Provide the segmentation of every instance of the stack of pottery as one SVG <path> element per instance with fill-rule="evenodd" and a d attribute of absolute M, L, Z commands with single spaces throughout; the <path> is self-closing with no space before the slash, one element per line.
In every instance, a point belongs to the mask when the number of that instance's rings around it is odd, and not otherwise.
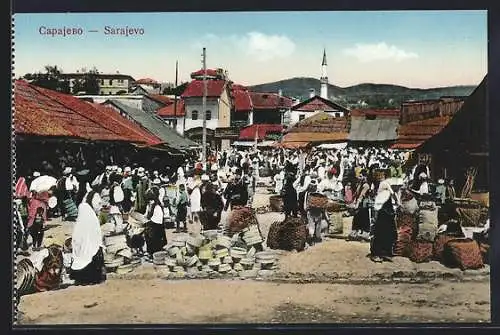
<path fill-rule="evenodd" d="M 118 234 L 120 235 L 106 236 L 104 239 L 105 251 L 104 258 L 105 266 L 108 272 L 115 272 L 119 274 L 122 274 L 130 272 L 137 266 L 140 265 L 140 261 L 134 260 L 132 253 L 126 242 L 126 234 Z"/>
<path fill-rule="evenodd" d="M 153 258 L 158 270 L 164 269 L 168 272 L 166 277 L 175 279 L 188 278 L 214 278 L 239 276 L 243 278 L 252 278 L 257 277 L 260 271 L 274 269 L 276 261 L 275 253 L 268 252 L 262 252 L 262 238 L 257 225 L 251 225 L 243 231 L 230 237 L 213 230 L 207 230 L 199 234 L 179 234 L 164 248 L 165 252 L 155 254 Z"/>

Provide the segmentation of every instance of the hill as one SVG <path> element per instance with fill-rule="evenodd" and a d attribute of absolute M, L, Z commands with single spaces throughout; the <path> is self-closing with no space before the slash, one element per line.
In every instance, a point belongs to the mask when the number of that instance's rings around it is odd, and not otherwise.
<path fill-rule="evenodd" d="M 469 96 L 475 88 L 475 86 L 460 86 L 444 87 L 425 89 L 410 88 L 396 85 L 384 84 L 363 83 L 356 85 L 342 88 L 334 85 L 329 85 L 329 99 L 341 102 L 350 107 L 354 107 L 363 102 L 369 107 L 397 107 L 403 102 L 409 100 L 417 100 L 434 99 L 444 96 Z M 298 98 L 301 100 L 307 99 L 309 95 L 309 89 L 314 88 L 319 96 L 320 88 L 320 81 L 315 78 L 294 78 L 268 83 L 252 86 L 248 88 L 257 92 L 278 92 L 281 88 L 283 95 Z"/>

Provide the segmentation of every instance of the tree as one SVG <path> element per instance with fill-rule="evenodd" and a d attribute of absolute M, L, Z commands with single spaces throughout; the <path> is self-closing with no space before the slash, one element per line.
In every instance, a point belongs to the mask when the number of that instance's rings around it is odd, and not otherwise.
<path fill-rule="evenodd" d="M 57 67 L 57 65 L 47 65 L 44 67 L 45 73 L 39 72 L 33 74 L 29 73 L 24 75 L 22 78 L 28 81 L 37 86 L 65 93 L 70 93 L 69 81 L 63 78 L 62 74 L 62 70 Z"/>
<path fill-rule="evenodd" d="M 184 82 L 179 85 L 180 86 L 174 87 L 173 88 L 173 84 L 171 87 L 166 87 L 163 91 L 162 93 L 165 95 L 175 95 L 179 96 L 182 95 L 182 94 L 188 85 L 190 83 L 186 82 Z"/>
<path fill-rule="evenodd" d="M 94 67 L 88 71 L 85 67 L 81 69 L 82 77 L 75 80 L 73 85 L 72 94 L 76 94 L 83 93 L 90 95 L 98 95 L 100 86 L 99 85 L 99 76 L 98 78 L 99 71 Z"/>

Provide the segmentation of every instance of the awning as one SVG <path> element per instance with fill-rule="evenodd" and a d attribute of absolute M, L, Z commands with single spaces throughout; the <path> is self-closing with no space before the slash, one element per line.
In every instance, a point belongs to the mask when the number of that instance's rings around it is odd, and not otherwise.
<path fill-rule="evenodd" d="M 336 143 L 322 144 L 318 146 L 318 148 L 323 149 L 342 149 L 346 148 L 348 143 L 347 142 L 344 142 L 340 143 Z"/>
<path fill-rule="evenodd" d="M 301 142 L 298 141 L 294 142 L 282 142 L 275 145 L 276 147 L 288 149 L 304 148 L 308 146 L 311 143 L 309 142 Z"/>
<path fill-rule="evenodd" d="M 263 141 L 257 144 L 258 147 L 270 147 L 275 146 L 273 145 L 277 142 L 275 141 L 271 141 L 267 140 L 269 141 Z"/>
<path fill-rule="evenodd" d="M 241 146 L 250 147 L 255 145 L 255 141 L 236 141 L 231 144 L 233 146 Z"/>

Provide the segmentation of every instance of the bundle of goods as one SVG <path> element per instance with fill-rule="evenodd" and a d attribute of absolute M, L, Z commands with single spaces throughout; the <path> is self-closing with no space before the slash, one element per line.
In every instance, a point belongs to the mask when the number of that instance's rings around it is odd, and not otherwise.
<path fill-rule="evenodd" d="M 208 230 L 200 234 L 178 235 L 164 248 L 165 252 L 159 252 L 154 255 L 154 265 L 169 278 L 216 278 L 224 276 L 256 277 L 260 274 L 265 275 L 259 271 L 267 271 L 275 269 L 277 258 L 274 253 L 262 251 L 262 239 L 254 225 L 230 237 L 219 233 L 215 230 Z"/>
<path fill-rule="evenodd" d="M 257 219 L 251 208 L 247 207 L 234 207 L 230 213 L 228 217 L 227 223 L 227 234 L 232 236 L 234 234 L 240 232 L 251 225 L 258 224 Z"/>
<path fill-rule="evenodd" d="M 479 201 L 469 199 L 461 198 L 455 198 L 453 201 L 457 208 L 457 211 L 460 217 L 460 220 L 463 227 L 476 227 L 481 226 L 485 224 L 485 217 L 483 207 Z"/>
<path fill-rule="evenodd" d="M 282 212 L 283 210 L 283 200 L 282 196 L 278 195 L 274 195 L 269 198 L 270 206 L 271 211 L 276 212 Z"/>
<path fill-rule="evenodd" d="M 307 209 L 311 208 L 326 209 L 328 206 L 329 201 L 327 197 L 325 195 L 318 193 L 312 193 L 308 195 L 307 200 Z"/>
<path fill-rule="evenodd" d="M 457 267 L 462 270 L 473 269 L 478 269 L 484 266 L 483 258 L 478 242 L 471 239 L 465 238 L 461 238 L 459 239 L 452 239 L 445 244 L 442 256 L 443 264 L 450 267 Z"/>
<path fill-rule="evenodd" d="M 105 252 L 104 258 L 105 266 L 108 272 L 115 272 L 119 274 L 127 273 L 132 271 L 135 267 L 141 264 L 140 259 L 136 259 L 133 255 L 131 250 L 127 244 L 127 236 L 124 234 L 117 234 L 119 235 L 108 236 L 104 238 Z"/>
<path fill-rule="evenodd" d="M 328 211 L 328 215 L 330 223 L 328 227 L 328 233 L 334 235 L 344 234 L 343 233 L 343 224 L 344 226 L 343 217 L 343 213 L 339 211 Z"/>
<path fill-rule="evenodd" d="M 275 221 L 270 227 L 266 242 L 268 247 L 272 249 L 277 249 L 290 251 L 294 250 L 299 251 L 304 251 L 308 234 L 308 233 L 305 221 L 301 218 L 288 217 L 283 221 Z"/>
<path fill-rule="evenodd" d="M 418 228 L 417 239 L 419 239 L 430 242 L 433 242 L 437 233 L 438 227 L 438 212 L 437 208 L 434 203 L 430 201 L 426 202 L 422 201 L 420 207 L 418 214 Z"/>

